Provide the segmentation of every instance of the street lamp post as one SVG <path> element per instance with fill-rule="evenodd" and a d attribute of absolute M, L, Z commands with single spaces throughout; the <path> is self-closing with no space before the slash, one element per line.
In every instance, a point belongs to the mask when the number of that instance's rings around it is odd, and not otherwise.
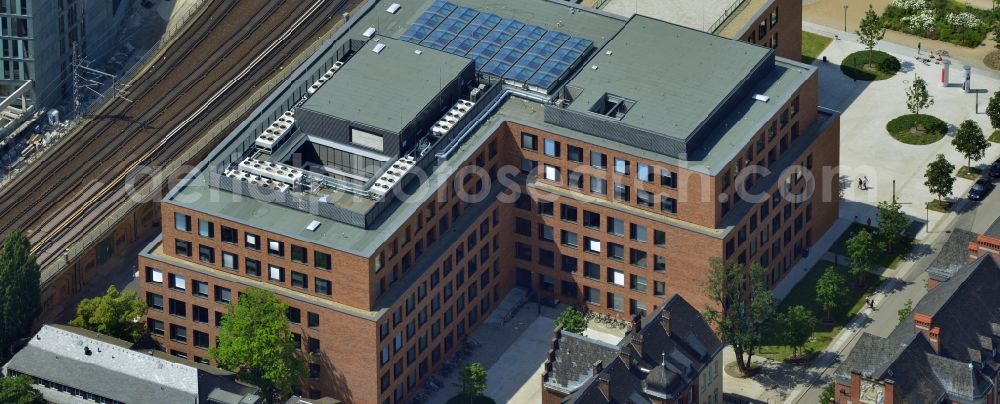
<path fill-rule="evenodd" d="M 844 13 L 844 31 L 847 32 L 847 15 L 848 5 L 846 4 L 843 5 Z"/>

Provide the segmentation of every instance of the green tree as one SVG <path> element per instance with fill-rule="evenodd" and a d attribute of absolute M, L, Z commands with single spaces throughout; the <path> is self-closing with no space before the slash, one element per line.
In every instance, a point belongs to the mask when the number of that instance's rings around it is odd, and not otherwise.
<path fill-rule="evenodd" d="M 986 109 L 986 113 L 990 120 L 991 126 L 996 130 L 1000 130 L 1000 91 L 994 93 L 991 97 Z M 1000 45 L 1000 36 L 997 36 L 998 47 Z M 1000 30 L 1000 23 L 997 24 L 997 29 Z"/>
<path fill-rule="evenodd" d="M 846 286 L 845 279 L 831 266 L 826 269 L 818 281 L 816 287 L 816 302 L 824 312 L 827 321 L 831 321 L 831 312 L 840 306 L 848 291 Z"/>
<path fill-rule="evenodd" d="M 6 237 L 0 250 L 0 362 L 6 362 L 12 354 L 11 349 L 16 342 L 31 335 L 34 320 L 41 312 L 40 271 L 28 239 L 21 231 L 14 231 Z"/>
<path fill-rule="evenodd" d="M 83 300 L 79 303 L 76 309 L 76 317 L 68 324 L 84 328 L 117 338 L 134 342 L 145 333 L 145 326 L 140 320 L 147 308 L 145 303 L 137 299 L 135 291 L 128 290 L 123 293 L 117 290 L 114 285 L 110 285 L 105 295 Z"/>
<path fill-rule="evenodd" d="M 32 386 L 33 380 L 26 376 L 19 376 L 15 377 L 0 377 L 0 403 L 11 404 L 40 404 L 45 403 L 41 394 Z"/>
<path fill-rule="evenodd" d="M 848 240 L 846 245 L 851 267 L 850 272 L 851 277 L 857 282 L 863 281 L 865 273 L 871 270 L 874 265 L 877 252 L 875 241 L 873 235 L 866 229 L 862 229 Z"/>
<path fill-rule="evenodd" d="M 783 344 L 791 348 L 793 357 L 800 357 L 804 353 L 802 349 L 809 339 L 814 329 L 816 320 L 812 312 L 800 305 L 796 305 L 788 308 L 785 312 L 778 314 L 776 323 L 779 327 L 780 337 Z"/>
<path fill-rule="evenodd" d="M 952 174 L 955 169 L 954 165 L 947 161 L 943 154 L 939 154 L 935 160 L 929 164 L 924 175 L 926 179 L 925 184 L 931 193 L 937 196 L 939 201 L 951 194 L 955 180 Z"/>
<path fill-rule="evenodd" d="M 952 142 L 958 152 L 967 158 L 968 166 L 971 172 L 971 160 L 979 161 L 985 156 L 985 152 L 990 146 L 990 142 L 988 141 L 979 125 L 974 120 L 965 120 L 960 125 Z"/>
<path fill-rule="evenodd" d="M 304 361 L 295 351 L 299 348 L 288 326 L 287 313 L 288 306 L 279 300 L 274 294 L 255 288 L 247 288 L 242 292 L 237 301 L 223 317 L 216 347 L 209 350 L 208 357 L 217 360 L 221 368 L 234 372 L 239 379 L 260 387 L 262 396 L 269 402 L 274 402 L 281 397 L 286 397 L 303 378 L 306 373 Z"/>
<path fill-rule="evenodd" d="M 901 210 L 901 205 L 894 201 L 888 202 L 884 201 L 878 203 L 877 210 L 878 229 L 876 233 L 881 248 L 891 252 L 904 240 L 906 231 L 909 225 L 909 221 Z"/>
<path fill-rule="evenodd" d="M 583 332 L 587 328 L 588 322 L 584 315 L 580 312 L 571 307 L 564 310 L 555 320 L 555 325 L 560 326 L 567 331 L 577 333 Z"/>
<path fill-rule="evenodd" d="M 921 77 L 917 76 L 909 87 L 905 91 L 907 98 L 906 104 L 909 111 L 917 116 L 918 120 L 916 121 L 919 130 L 920 126 L 919 118 L 921 110 L 928 108 L 934 104 L 934 100 L 927 90 L 926 82 Z"/>
<path fill-rule="evenodd" d="M 901 322 L 909 315 L 912 310 L 912 299 L 908 299 L 904 305 L 897 313 L 898 317 L 898 321 Z"/>
<path fill-rule="evenodd" d="M 459 377 L 460 382 L 459 385 L 463 396 L 468 398 L 471 404 L 476 397 L 482 396 L 487 387 L 487 372 L 480 363 L 471 363 L 466 365 L 460 370 Z"/>
<path fill-rule="evenodd" d="M 859 42 L 865 47 L 868 52 L 868 64 L 872 64 L 872 51 L 879 41 L 883 39 L 886 31 L 886 28 L 883 22 L 872 6 L 870 5 L 863 18 L 859 23 L 859 27 L 856 32 Z"/>
<path fill-rule="evenodd" d="M 726 262 L 714 257 L 710 262 L 711 268 L 704 288 L 712 303 L 706 309 L 705 318 L 716 329 L 723 340 L 732 346 L 737 358 L 737 365 L 742 374 L 747 375 L 753 354 L 764 344 L 764 335 L 769 320 L 774 313 L 774 302 L 772 294 L 764 281 L 764 269 L 756 262 L 747 267 L 734 262 Z"/>
<path fill-rule="evenodd" d="M 824 388 L 821 394 L 820 399 L 820 403 L 825 404 L 832 403 L 835 399 L 835 384 L 831 382 Z"/>

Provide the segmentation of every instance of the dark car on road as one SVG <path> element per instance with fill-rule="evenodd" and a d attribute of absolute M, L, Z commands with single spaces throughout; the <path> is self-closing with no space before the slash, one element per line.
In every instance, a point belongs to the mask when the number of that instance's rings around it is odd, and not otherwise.
<path fill-rule="evenodd" d="M 989 176 L 992 178 L 996 178 L 1000 177 L 1000 159 L 997 159 L 999 160 L 994 161 L 989 168 Z"/>
<path fill-rule="evenodd" d="M 979 201 L 983 200 L 993 187 L 993 185 L 991 181 L 985 178 L 979 178 L 972 187 L 969 192 L 969 199 L 975 201 Z"/>

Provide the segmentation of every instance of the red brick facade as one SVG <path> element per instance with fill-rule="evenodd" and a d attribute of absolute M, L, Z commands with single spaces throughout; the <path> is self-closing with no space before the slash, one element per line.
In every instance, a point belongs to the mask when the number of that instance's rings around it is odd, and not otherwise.
<path fill-rule="evenodd" d="M 778 56 L 797 61 L 801 60 L 802 31 L 802 2 L 798 0 L 775 0 L 755 16 L 754 23 L 747 25 L 746 30 L 733 38 L 766 47 L 774 48 Z"/>

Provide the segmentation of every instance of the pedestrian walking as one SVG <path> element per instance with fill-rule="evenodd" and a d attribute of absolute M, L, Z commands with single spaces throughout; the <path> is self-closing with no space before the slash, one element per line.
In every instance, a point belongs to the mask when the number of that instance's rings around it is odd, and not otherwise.
<path fill-rule="evenodd" d="M 918 50 L 918 55 L 921 54 L 921 44 L 919 41 L 917 46 Z"/>
<path fill-rule="evenodd" d="M 858 189 L 863 189 L 863 182 L 862 178 L 858 178 Z"/>
<path fill-rule="evenodd" d="M 869 308 L 873 310 L 875 309 L 874 304 L 874 299 L 869 299 L 868 304 L 869 304 Z"/>
<path fill-rule="evenodd" d="M 866 222 L 868 227 L 871 227 L 872 226 L 871 222 L 872 223 L 871 217 L 868 217 Z"/>

